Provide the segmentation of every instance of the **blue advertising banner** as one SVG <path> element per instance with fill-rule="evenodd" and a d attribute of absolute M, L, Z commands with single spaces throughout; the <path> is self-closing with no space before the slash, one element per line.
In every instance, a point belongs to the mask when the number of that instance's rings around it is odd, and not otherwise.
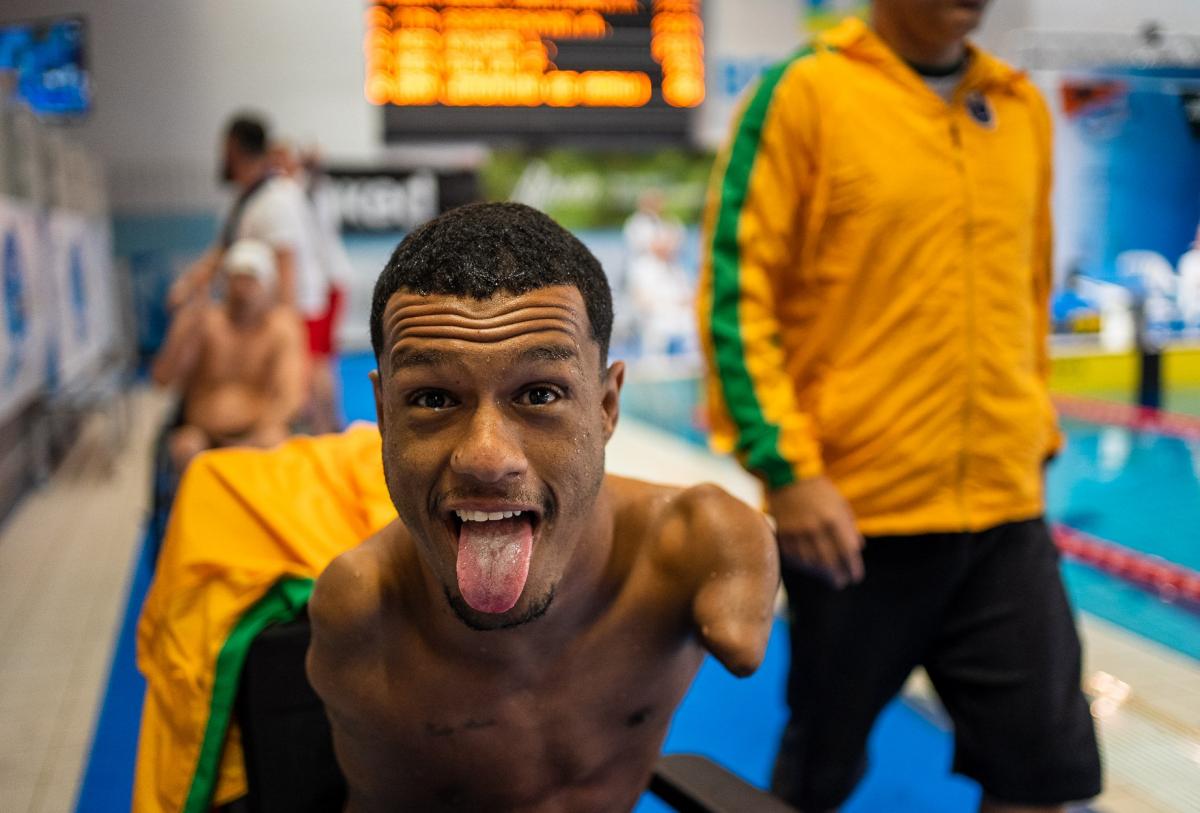
<path fill-rule="evenodd" d="M 0 197 L 0 299 L 0 421 L 24 406 L 41 388 L 45 380 L 46 350 L 42 302 L 44 294 L 39 273 L 42 242 L 38 239 L 39 219 L 34 209 L 7 198 Z"/>
<path fill-rule="evenodd" d="M 1200 254 L 1195 254 L 1200 213 L 1200 67 L 1121 68 L 1115 67 L 1059 77 L 1053 90 L 1057 129 L 1055 210 L 1057 220 L 1056 265 L 1059 288 L 1054 311 L 1061 330 L 1078 330 L 1080 324 L 1099 325 L 1114 350 L 1133 341 L 1132 320 L 1119 314 L 1143 305 L 1149 327 L 1169 336 L 1200 334 Z M 1100 318 L 1078 319 L 1089 308 Z"/>
<path fill-rule="evenodd" d="M 117 314 L 114 298 L 115 281 L 113 277 L 109 232 L 104 221 L 65 211 L 54 211 L 48 217 L 48 281 L 56 305 L 50 334 L 58 352 L 58 374 L 68 380 L 85 373 L 96 365 L 117 337 Z"/>

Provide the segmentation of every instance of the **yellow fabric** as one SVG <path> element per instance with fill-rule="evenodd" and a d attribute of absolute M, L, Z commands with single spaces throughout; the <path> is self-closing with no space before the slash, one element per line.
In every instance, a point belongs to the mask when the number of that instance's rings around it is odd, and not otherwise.
<path fill-rule="evenodd" d="M 797 479 L 825 472 L 849 500 L 863 533 L 874 535 L 981 529 L 1042 512 L 1041 465 L 1060 442 L 1046 386 L 1050 243 L 1051 132 L 1045 103 L 1027 77 L 975 47 L 961 86 L 949 105 L 858 19 L 850 19 L 817 39 L 811 52 L 792 60 L 772 87 L 740 207 L 733 256 L 713 237 L 716 220 L 730 199 L 729 148 L 718 159 L 706 219 L 707 236 L 699 299 L 702 338 L 709 361 L 707 390 L 715 448 L 745 453 L 748 438 L 779 438 L 772 454 L 782 457 Z M 741 355 L 768 431 L 731 417 L 727 383 L 715 374 L 716 356 L 732 348 Z M 712 331 L 714 274 L 736 274 L 740 346 Z M 992 121 L 979 122 L 963 101 L 983 95 Z"/>
<path fill-rule="evenodd" d="M 281 577 L 316 578 L 330 560 L 396 518 L 382 475 L 380 436 L 375 426 L 363 424 L 336 435 L 294 439 L 271 451 L 231 449 L 206 453 L 193 460 L 180 485 L 155 574 L 140 619 L 137 634 L 137 661 L 147 681 L 135 778 L 133 809 L 138 812 L 181 810 L 188 794 L 207 722 L 216 660 L 229 634 L 243 614 Z M 231 730 L 223 752 L 216 801 L 234 799 L 246 792 L 237 730 Z"/>

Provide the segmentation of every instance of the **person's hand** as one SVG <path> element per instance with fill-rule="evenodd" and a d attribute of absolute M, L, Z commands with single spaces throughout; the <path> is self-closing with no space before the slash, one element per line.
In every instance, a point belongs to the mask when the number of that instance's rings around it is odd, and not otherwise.
<path fill-rule="evenodd" d="M 166 305 L 169 311 L 173 312 L 178 311 L 192 300 L 192 288 L 191 281 L 186 274 L 173 282 L 168 291 Z"/>
<path fill-rule="evenodd" d="M 167 306 L 170 311 L 175 311 L 197 299 L 197 295 L 206 290 L 209 279 L 215 271 L 216 260 L 213 252 L 208 252 L 188 266 L 169 288 L 167 299 Z"/>
<path fill-rule="evenodd" d="M 768 493 L 768 511 L 774 518 L 782 558 L 794 566 L 824 575 L 838 589 L 861 581 L 864 575 L 862 556 L 863 538 L 857 529 L 852 509 L 828 478 L 821 476 L 798 481 Z"/>

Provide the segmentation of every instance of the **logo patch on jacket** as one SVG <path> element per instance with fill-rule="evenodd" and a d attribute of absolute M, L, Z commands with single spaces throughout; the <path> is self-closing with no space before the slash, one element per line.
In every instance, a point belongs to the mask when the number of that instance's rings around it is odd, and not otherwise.
<path fill-rule="evenodd" d="M 980 126 L 990 129 L 995 127 L 995 115 L 992 107 L 984 94 L 978 91 L 973 91 L 966 96 L 965 101 L 966 108 L 972 119 L 976 121 Z"/>

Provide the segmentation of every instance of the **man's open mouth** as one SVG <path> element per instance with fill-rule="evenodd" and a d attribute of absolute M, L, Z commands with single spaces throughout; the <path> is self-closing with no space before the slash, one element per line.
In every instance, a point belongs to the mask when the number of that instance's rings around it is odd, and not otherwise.
<path fill-rule="evenodd" d="M 523 592 L 528 575 L 535 533 L 542 517 L 536 509 L 525 506 L 484 505 L 453 508 L 446 519 L 457 544 L 456 569 L 459 591 L 469 606 L 478 611 L 488 613 L 503 613 L 515 606 Z"/>

